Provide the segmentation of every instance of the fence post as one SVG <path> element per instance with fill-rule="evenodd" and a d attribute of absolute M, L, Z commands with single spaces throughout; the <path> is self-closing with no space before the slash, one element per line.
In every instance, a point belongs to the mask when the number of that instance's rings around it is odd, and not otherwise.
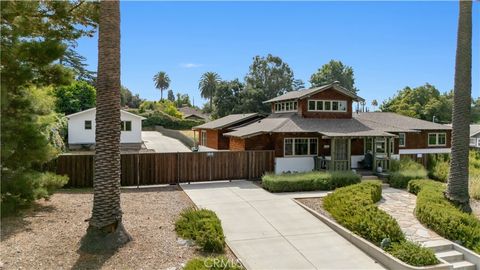
<path fill-rule="evenodd" d="M 137 185 L 137 189 L 139 188 L 140 180 L 140 173 L 139 162 L 140 164 L 139 159 L 139 155 L 137 154 L 135 154 L 136 170 Z"/>
<path fill-rule="evenodd" d="M 180 169 L 179 154 L 177 151 L 176 155 L 177 165 L 177 184 L 179 187 L 180 181 Z"/>

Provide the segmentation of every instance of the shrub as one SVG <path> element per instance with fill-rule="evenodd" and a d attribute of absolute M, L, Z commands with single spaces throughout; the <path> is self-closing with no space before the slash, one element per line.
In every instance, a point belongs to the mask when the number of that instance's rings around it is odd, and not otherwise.
<path fill-rule="evenodd" d="M 338 189 L 324 199 L 324 208 L 331 214 L 335 220 L 350 230 L 378 246 L 381 246 L 382 240 L 389 239 L 392 244 L 387 250 L 392 255 L 407 263 L 417 266 L 423 266 L 437 263 L 435 256 L 431 251 L 427 249 L 406 241 L 404 235 L 395 219 L 382 210 L 377 207 L 375 203 L 381 199 L 381 193 L 382 189 L 380 181 L 366 181 L 361 183 Z"/>
<path fill-rule="evenodd" d="M 403 241 L 396 243 L 392 243 L 391 247 L 388 250 L 388 252 L 397 258 L 411 265 L 416 266 L 420 266 L 433 265 L 439 262 L 436 257 L 434 252 L 429 249 L 421 247 L 419 244 L 407 241 Z"/>
<path fill-rule="evenodd" d="M 370 181 L 338 189 L 324 199 L 324 207 L 337 221 L 348 229 L 379 246 L 381 241 L 388 237 L 392 242 L 396 242 L 404 240 L 404 236 L 397 222 L 393 218 L 379 208 L 374 204 L 381 199 L 381 182 L 377 181 Z"/>
<path fill-rule="evenodd" d="M 351 171 L 339 172 L 319 172 L 297 173 L 286 173 L 278 175 L 272 174 L 267 174 L 262 177 L 262 184 L 265 189 L 271 192 L 286 192 L 301 191 L 324 190 L 329 190 L 357 183 L 361 180 L 360 176 Z"/>
<path fill-rule="evenodd" d="M 153 127 L 157 125 L 162 126 L 169 129 L 175 129 L 180 130 L 191 129 L 192 127 L 200 125 L 204 123 L 204 121 L 200 121 L 176 118 L 169 115 L 161 111 L 150 111 L 140 114 L 147 119 L 142 121 L 143 127 Z"/>
<path fill-rule="evenodd" d="M 422 165 L 410 159 L 403 159 L 394 166 L 395 167 L 393 171 L 389 176 L 389 183 L 391 187 L 398 188 L 406 188 L 410 180 L 415 179 L 422 179 L 427 177 L 427 173 L 425 169 L 424 169 Z"/>
<path fill-rule="evenodd" d="M 198 210 L 190 208 L 182 212 L 180 217 L 175 224 L 175 230 L 180 237 L 194 240 L 202 249 L 203 251 L 210 252 L 223 252 L 225 244 L 225 239 L 220 221 L 214 212 L 209 210 L 203 209 Z"/>
<path fill-rule="evenodd" d="M 23 171 L 21 172 L 17 172 L 13 174 L 5 173 L 2 175 L 1 188 L 2 188 L 1 203 L 2 216 L 8 215 L 16 212 L 20 209 L 29 206 L 34 201 L 40 199 L 48 199 L 56 189 L 60 188 L 68 182 L 68 177 L 54 174 L 49 172 L 45 173 L 41 173 L 36 171 Z"/>
<path fill-rule="evenodd" d="M 409 184 L 409 191 L 417 194 L 417 199 L 416 203 L 415 214 L 418 220 L 434 231 L 446 238 L 458 243 L 480 254 L 480 221 L 473 215 L 462 212 L 444 197 L 443 193 L 445 189 L 445 185 L 441 183 L 428 180 L 419 181 L 415 180 Z"/>
<path fill-rule="evenodd" d="M 218 257 L 196 258 L 189 260 L 183 269 L 186 270 L 238 270 L 245 269 L 239 263 L 229 260 L 223 256 Z"/>
<path fill-rule="evenodd" d="M 435 180 L 443 182 L 446 182 L 448 177 L 449 169 L 449 162 L 447 161 L 436 161 L 434 165 L 432 167 L 429 173 L 429 177 Z"/>

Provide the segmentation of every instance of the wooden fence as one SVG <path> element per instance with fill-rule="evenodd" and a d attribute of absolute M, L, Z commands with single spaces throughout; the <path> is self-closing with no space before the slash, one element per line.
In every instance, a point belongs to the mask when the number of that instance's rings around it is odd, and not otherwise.
<path fill-rule="evenodd" d="M 264 173 L 274 171 L 274 151 L 221 151 L 217 152 L 155 153 L 121 154 L 121 186 L 172 184 L 187 182 L 244 179 L 259 179 Z M 49 167 L 58 174 L 70 176 L 67 187 L 93 187 L 94 155 L 60 155 Z"/>

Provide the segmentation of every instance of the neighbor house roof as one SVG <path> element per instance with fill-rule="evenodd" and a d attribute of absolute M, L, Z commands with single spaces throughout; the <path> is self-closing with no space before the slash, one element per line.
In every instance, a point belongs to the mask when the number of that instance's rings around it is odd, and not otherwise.
<path fill-rule="evenodd" d="M 371 136 L 382 136 L 391 137 L 396 135 L 388 133 L 381 129 L 376 129 L 363 123 L 357 119 L 330 119 L 304 118 L 294 113 L 290 113 L 286 114 L 273 114 L 268 117 L 246 126 L 238 128 L 231 132 L 225 134 L 223 135 L 245 138 L 255 136 L 264 133 L 317 133 L 332 137 L 339 137 L 348 136 L 352 137 Z"/>
<path fill-rule="evenodd" d="M 191 107 L 185 106 L 178 109 L 184 116 L 186 118 L 192 116 L 196 116 L 203 119 L 207 120 L 209 119 L 209 115 L 202 112 L 201 111 Z"/>
<path fill-rule="evenodd" d="M 337 91 L 342 93 L 352 98 L 356 101 L 364 101 L 364 99 L 358 96 L 353 92 L 339 85 L 339 84 L 335 82 L 333 83 L 317 87 L 288 92 L 285 94 L 266 101 L 263 103 L 268 103 L 295 99 L 299 99 L 306 98 L 315 94 L 332 88 Z"/>
<path fill-rule="evenodd" d="M 220 129 L 232 126 L 241 122 L 260 116 L 258 113 L 250 113 L 246 114 L 232 114 L 215 120 L 195 127 L 192 129 Z"/>
<path fill-rule="evenodd" d="M 360 120 L 365 123 L 369 122 L 373 125 L 378 125 L 383 127 L 385 131 L 396 132 L 401 132 L 402 130 L 406 132 L 410 131 L 427 130 L 451 130 L 451 127 L 441 124 L 423 120 L 398 114 L 390 112 L 370 112 L 366 113 L 353 113 L 353 117 Z"/>
<path fill-rule="evenodd" d="M 476 136 L 476 135 L 480 133 L 480 124 L 471 124 L 470 127 L 470 137 Z"/>
<path fill-rule="evenodd" d="M 68 118 L 69 118 L 77 116 L 88 112 L 95 111 L 96 111 L 96 107 L 92 108 L 82 111 L 68 115 L 65 116 Z M 142 120 L 146 119 L 146 118 L 136 114 L 132 113 L 129 112 L 124 110 L 120 110 L 121 112 L 122 113 L 127 114 L 140 119 Z"/>

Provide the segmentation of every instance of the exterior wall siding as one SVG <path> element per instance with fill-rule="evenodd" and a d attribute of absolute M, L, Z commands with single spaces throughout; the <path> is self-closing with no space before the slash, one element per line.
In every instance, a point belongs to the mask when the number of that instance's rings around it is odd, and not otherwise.
<path fill-rule="evenodd" d="M 399 147 L 398 144 L 398 139 L 396 140 L 397 142 L 397 148 L 402 149 L 422 149 L 429 148 L 433 149 L 438 148 L 451 148 L 451 130 L 424 130 L 420 132 L 412 132 L 406 133 L 406 142 L 405 147 Z M 442 132 L 446 133 L 446 145 L 444 146 L 429 146 L 428 143 L 428 133 L 442 133 Z"/>
<path fill-rule="evenodd" d="M 235 151 L 239 151 L 246 150 L 245 147 L 245 139 L 234 137 L 230 137 L 229 140 L 229 150 Z"/>

